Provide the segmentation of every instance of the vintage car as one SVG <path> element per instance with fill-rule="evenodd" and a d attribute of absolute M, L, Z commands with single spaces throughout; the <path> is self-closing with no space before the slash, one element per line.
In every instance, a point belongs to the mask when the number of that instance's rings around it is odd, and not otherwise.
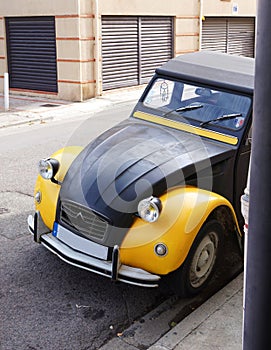
<path fill-rule="evenodd" d="M 236 239 L 241 247 L 244 224 L 240 206 L 240 198 L 245 188 L 251 147 L 250 143 L 254 78 L 254 59 L 203 51 L 177 56 L 158 68 L 132 112 L 127 119 L 102 134 L 83 148 L 75 145 L 66 147 L 39 162 L 39 173 L 34 191 L 35 213 L 28 218 L 28 225 L 36 243 L 40 243 L 63 260 L 73 265 L 110 278 L 114 281 L 120 281 L 144 287 L 157 287 L 163 279 L 179 296 L 192 296 L 200 292 L 209 282 L 223 253 L 223 247 L 226 239 Z"/>

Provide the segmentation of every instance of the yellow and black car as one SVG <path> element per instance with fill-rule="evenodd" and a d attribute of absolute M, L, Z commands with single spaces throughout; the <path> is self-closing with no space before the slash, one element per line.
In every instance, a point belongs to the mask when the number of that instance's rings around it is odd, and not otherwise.
<path fill-rule="evenodd" d="M 85 147 L 66 147 L 39 162 L 39 173 L 35 189 L 35 214 L 28 218 L 29 228 L 36 242 L 40 243 L 68 263 L 118 281 L 146 287 L 157 287 L 161 278 L 168 277 L 175 292 L 182 296 L 191 296 L 201 291 L 209 281 L 216 268 L 218 259 L 223 256 L 223 243 L 231 234 L 241 243 L 243 223 L 240 207 L 240 198 L 245 188 L 251 147 L 250 143 L 254 81 L 254 59 L 204 51 L 183 55 L 170 60 L 158 69 L 129 117 L 124 121 L 99 136 Z"/>

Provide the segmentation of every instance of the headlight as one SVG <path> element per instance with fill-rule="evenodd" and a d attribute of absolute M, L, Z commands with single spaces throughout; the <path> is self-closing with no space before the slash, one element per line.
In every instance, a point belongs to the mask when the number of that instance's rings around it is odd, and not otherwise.
<path fill-rule="evenodd" d="M 56 159 L 50 158 L 46 159 L 44 159 L 40 160 L 38 166 L 39 170 L 39 174 L 45 179 L 53 179 L 59 168 L 59 163 Z"/>
<path fill-rule="evenodd" d="M 150 223 L 154 222 L 159 218 L 162 207 L 162 204 L 160 199 L 155 197 L 149 197 L 149 198 L 141 200 L 138 205 L 138 213 L 141 218 L 147 222 L 151 222 Z"/>

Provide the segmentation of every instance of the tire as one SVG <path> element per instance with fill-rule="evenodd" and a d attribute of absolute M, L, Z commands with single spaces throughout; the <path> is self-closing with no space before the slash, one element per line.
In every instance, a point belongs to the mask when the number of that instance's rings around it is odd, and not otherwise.
<path fill-rule="evenodd" d="M 209 282 L 215 272 L 219 259 L 222 255 L 224 242 L 224 234 L 222 225 L 216 220 L 212 220 L 205 223 L 202 227 L 193 243 L 186 259 L 182 265 L 170 275 L 170 283 L 174 293 L 181 297 L 191 297 L 201 292 Z"/>

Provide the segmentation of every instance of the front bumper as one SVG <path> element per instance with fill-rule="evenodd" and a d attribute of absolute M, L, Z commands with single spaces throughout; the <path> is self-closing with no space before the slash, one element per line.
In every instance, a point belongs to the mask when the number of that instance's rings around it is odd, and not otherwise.
<path fill-rule="evenodd" d="M 29 230 L 34 236 L 35 241 L 42 244 L 49 250 L 55 254 L 64 261 L 70 264 L 95 273 L 101 275 L 111 278 L 114 281 L 119 281 L 134 285 L 145 287 L 158 287 L 159 285 L 160 276 L 152 274 L 144 270 L 121 264 L 119 257 L 119 247 L 115 246 L 110 260 L 99 259 L 99 258 L 89 255 L 85 252 L 79 251 L 76 244 L 72 246 L 65 243 L 56 237 L 52 232 L 48 232 L 38 211 L 34 216 L 28 216 L 28 224 Z M 82 240 L 87 241 L 84 243 L 89 244 L 89 240 L 77 236 L 67 229 L 63 228 L 68 233 L 69 237 L 76 238 L 77 237 L 81 240 L 80 245 L 84 246 Z"/>

